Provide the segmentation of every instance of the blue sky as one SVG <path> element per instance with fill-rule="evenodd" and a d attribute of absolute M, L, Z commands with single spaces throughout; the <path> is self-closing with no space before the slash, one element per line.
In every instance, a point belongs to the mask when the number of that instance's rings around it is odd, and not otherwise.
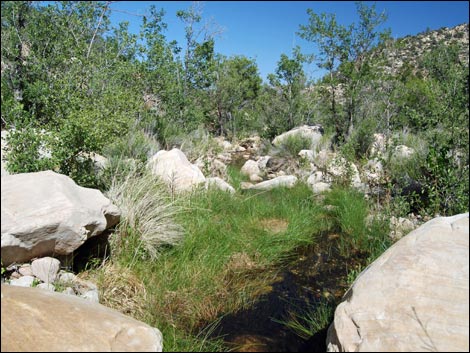
<path fill-rule="evenodd" d="M 290 55 L 294 45 L 299 45 L 304 53 L 315 53 L 314 45 L 299 38 L 296 33 L 299 29 L 299 25 L 308 23 L 308 16 L 306 11 L 309 7 L 317 13 L 335 13 L 339 24 L 348 25 L 357 21 L 356 8 L 354 1 L 206 1 L 201 3 L 203 11 L 203 21 L 210 19 L 223 29 L 223 33 L 216 38 L 216 51 L 225 55 L 242 55 L 256 59 L 261 76 L 265 79 L 268 74 L 274 72 L 281 53 Z M 391 28 L 393 38 L 397 38 L 416 34 L 427 29 L 438 29 L 442 27 L 452 27 L 456 25 L 469 22 L 469 2 L 465 1 L 379 1 L 375 2 L 365 1 L 369 5 L 375 3 L 378 12 L 386 11 L 388 19 L 382 28 Z M 184 46 L 184 25 L 176 16 L 176 11 L 188 9 L 191 5 L 192 1 L 122 1 L 111 4 L 112 9 L 141 14 L 145 14 L 152 3 L 158 8 L 163 8 L 166 13 L 164 20 L 169 26 L 165 34 L 168 40 L 177 40 L 180 46 Z M 111 16 L 112 24 L 122 21 L 130 21 L 130 31 L 139 32 L 141 17 L 114 11 Z M 309 77 L 317 77 L 321 74 L 315 64 L 304 66 Z"/>

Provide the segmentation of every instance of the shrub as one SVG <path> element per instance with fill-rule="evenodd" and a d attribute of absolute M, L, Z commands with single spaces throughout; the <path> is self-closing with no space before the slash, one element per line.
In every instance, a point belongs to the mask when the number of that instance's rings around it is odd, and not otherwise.
<path fill-rule="evenodd" d="M 299 152 L 302 150 L 306 149 L 310 149 L 312 144 L 312 140 L 310 138 L 300 135 L 289 135 L 283 142 L 281 146 L 281 148 L 284 152 L 293 157 L 297 157 Z"/>

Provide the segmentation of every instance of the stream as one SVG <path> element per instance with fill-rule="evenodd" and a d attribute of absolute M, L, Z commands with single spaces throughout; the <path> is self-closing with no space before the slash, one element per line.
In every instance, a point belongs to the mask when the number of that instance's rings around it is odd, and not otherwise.
<path fill-rule="evenodd" d="M 356 254 L 347 258 L 341 256 L 334 245 L 334 235 L 325 235 L 318 238 L 314 245 L 297 250 L 292 261 L 282 269 L 270 292 L 261 296 L 251 308 L 224 316 L 213 333 L 211 337 L 222 337 L 228 348 L 233 351 L 240 352 L 326 352 L 326 342 L 327 327 L 322 330 L 306 341 L 301 338 L 285 325 L 275 321 L 286 321 L 291 313 L 301 313 L 308 308 L 313 308 L 321 302 L 329 301 L 335 307 L 340 302 L 343 295 L 348 288 L 347 279 L 348 270 L 364 262 L 364 254 Z"/>

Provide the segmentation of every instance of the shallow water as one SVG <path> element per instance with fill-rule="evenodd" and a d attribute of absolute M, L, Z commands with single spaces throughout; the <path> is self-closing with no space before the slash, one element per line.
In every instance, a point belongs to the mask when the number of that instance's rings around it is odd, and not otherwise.
<path fill-rule="evenodd" d="M 286 321 L 292 312 L 300 313 L 308 307 L 314 307 L 321 301 L 329 300 L 334 305 L 339 303 L 348 286 L 346 282 L 348 269 L 364 261 L 364 256 L 360 254 L 347 258 L 340 256 L 334 245 L 334 235 L 325 235 L 318 239 L 316 245 L 297 250 L 291 261 L 279 275 L 270 292 L 260 297 L 252 307 L 224 317 L 212 335 L 222 337 L 229 348 L 238 352 L 326 352 L 326 328 L 307 340 L 302 339 L 286 326 L 274 320 Z"/>

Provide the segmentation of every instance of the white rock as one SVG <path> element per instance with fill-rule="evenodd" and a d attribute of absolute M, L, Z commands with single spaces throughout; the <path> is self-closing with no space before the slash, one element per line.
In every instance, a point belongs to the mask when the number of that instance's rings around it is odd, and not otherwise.
<path fill-rule="evenodd" d="M 206 178 L 206 185 L 205 183 L 206 188 L 215 187 L 223 191 L 224 191 L 228 192 L 232 194 L 235 193 L 235 189 L 229 184 L 222 179 L 217 177 L 213 177 L 211 178 Z"/>
<path fill-rule="evenodd" d="M 350 177 L 350 186 L 360 189 L 363 187 L 357 166 L 353 163 L 348 161 L 342 157 L 336 156 L 329 162 L 327 170 L 329 174 L 336 178 L 345 178 Z"/>
<path fill-rule="evenodd" d="M 327 341 L 328 351 L 343 351 L 347 352 L 360 351 L 401 351 L 405 352 L 430 351 L 469 352 L 469 213 L 449 217 L 438 217 L 424 224 L 399 240 L 360 274 L 336 309 L 333 323 L 328 330 Z"/>
<path fill-rule="evenodd" d="M 316 171 L 309 176 L 307 180 L 307 184 L 313 186 L 313 185 L 318 183 L 323 182 L 324 178 L 323 172 L 319 171 Z"/>
<path fill-rule="evenodd" d="M 330 185 L 330 184 L 323 182 L 319 182 L 312 185 L 311 186 L 312 190 L 314 194 L 318 194 L 323 192 L 325 191 L 329 191 L 331 186 Z"/>
<path fill-rule="evenodd" d="M 10 281 L 10 285 L 24 287 L 30 287 L 32 286 L 35 279 L 33 276 L 23 276 L 17 279 L 14 279 Z"/>
<path fill-rule="evenodd" d="M 267 168 L 267 164 L 269 160 L 272 157 L 268 156 L 263 156 L 259 158 L 257 162 L 259 170 L 261 171 L 265 171 Z"/>
<path fill-rule="evenodd" d="M 147 164 L 153 174 L 160 177 L 170 188 L 177 192 L 189 191 L 198 185 L 205 182 L 205 177 L 198 167 L 190 163 L 182 151 L 174 147 L 171 151 L 166 151 L 162 150 L 158 152 L 151 158 Z"/>
<path fill-rule="evenodd" d="M 60 261 L 54 258 L 50 257 L 45 257 L 32 261 L 31 266 L 32 271 L 34 276 L 38 278 L 45 283 L 53 283 L 56 281 L 58 273 L 60 269 Z"/>
<path fill-rule="evenodd" d="M 81 297 L 87 300 L 95 303 L 99 303 L 99 295 L 97 290 L 90 290 L 81 295 Z"/>
<path fill-rule="evenodd" d="M 49 283 L 41 283 L 37 285 L 37 288 L 50 291 L 53 292 L 55 291 L 55 288 L 53 284 Z"/>
<path fill-rule="evenodd" d="M 253 182 L 259 182 L 263 181 L 263 178 L 256 174 L 251 174 L 249 177 L 250 181 Z"/>
<path fill-rule="evenodd" d="M 88 239 L 99 234 L 119 221 L 120 211 L 98 190 L 77 186 L 73 180 L 67 176 L 50 171 L 34 173 L 25 173 L 6 176 L 2 177 L 1 208 L 1 249 L 3 265 L 7 265 L 14 262 L 23 263 L 35 257 L 41 257 L 54 254 L 59 255 L 69 255 Z"/>
<path fill-rule="evenodd" d="M 396 157 L 404 159 L 411 157 L 414 153 L 414 149 L 406 146 L 404 145 L 399 145 L 395 147 L 395 150 L 394 157 Z"/>
<path fill-rule="evenodd" d="M 248 189 L 263 190 L 270 190 L 274 188 L 280 187 L 284 187 L 291 188 L 294 186 L 297 181 L 297 177 L 290 175 L 286 176 L 280 176 L 270 180 L 264 181 L 260 183 L 253 185 L 249 186 Z"/>
<path fill-rule="evenodd" d="M 73 288 L 69 287 L 66 287 L 62 292 L 63 294 L 72 295 L 76 295 L 75 290 L 74 292 Z"/>
<path fill-rule="evenodd" d="M 64 272 L 59 274 L 59 282 L 64 283 L 69 283 L 75 281 L 76 279 L 77 278 L 75 274 L 68 272 Z"/>
<path fill-rule="evenodd" d="M 19 273 L 23 276 L 33 276 L 33 273 L 31 269 L 31 265 L 29 264 L 23 264 L 18 270 Z"/>
<path fill-rule="evenodd" d="M 247 160 L 243 166 L 242 165 L 241 171 L 240 171 L 242 175 L 250 176 L 253 175 L 259 175 L 260 173 L 261 172 L 259 166 L 258 168 L 258 163 L 252 160 Z"/>
<path fill-rule="evenodd" d="M 313 148 L 320 143 L 322 135 L 321 128 L 317 126 L 312 126 L 304 125 L 293 129 L 278 136 L 273 139 L 272 144 L 275 146 L 279 146 L 283 144 L 291 136 L 299 136 L 311 139 L 311 148 Z"/>
<path fill-rule="evenodd" d="M 312 150 L 301 150 L 298 154 L 300 157 L 305 159 L 310 162 L 312 162 L 314 159 L 314 151 Z"/>

